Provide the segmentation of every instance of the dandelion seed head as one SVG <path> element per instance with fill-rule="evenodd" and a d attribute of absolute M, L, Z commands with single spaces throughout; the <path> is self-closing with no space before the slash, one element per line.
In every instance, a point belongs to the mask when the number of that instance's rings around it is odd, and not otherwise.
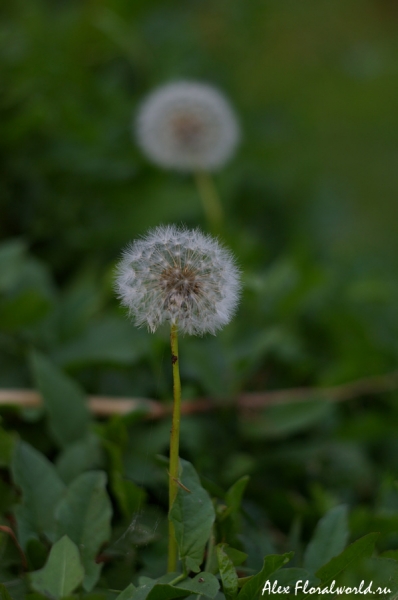
<path fill-rule="evenodd" d="M 143 103 L 137 117 L 135 126 L 138 142 L 145 153 L 151 160 L 162 167 L 185 171 L 214 170 L 220 167 L 230 158 L 239 140 L 239 129 L 235 115 L 228 102 L 221 93 L 210 85 L 188 81 L 181 81 L 162 86 L 150 94 Z"/>
<path fill-rule="evenodd" d="M 177 324 L 181 332 L 196 335 L 213 334 L 230 321 L 237 307 L 240 291 L 239 271 L 231 253 L 221 245 L 216 239 L 197 230 L 190 230 L 173 226 L 160 226 L 148 232 L 146 236 L 133 242 L 125 251 L 117 269 L 116 288 L 123 305 L 127 307 L 131 316 L 137 326 L 145 325 L 153 332 L 164 323 Z"/>

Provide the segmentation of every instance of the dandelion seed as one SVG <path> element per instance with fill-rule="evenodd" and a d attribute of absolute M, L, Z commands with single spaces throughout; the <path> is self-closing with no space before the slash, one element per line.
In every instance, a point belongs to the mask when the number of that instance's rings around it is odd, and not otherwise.
<path fill-rule="evenodd" d="M 153 332 L 165 322 L 176 325 L 181 332 L 196 335 L 202 335 L 208 332 L 213 334 L 229 322 L 237 307 L 240 292 L 239 271 L 230 252 L 219 244 L 217 240 L 196 230 L 190 230 L 173 226 L 161 226 L 149 232 L 145 237 L 134 242 L 125 252 L 119 265 L 116 286 L 121 301 L 127 307 L 137 326 L 146 325 Z"/>
<path fill-rule="evenodd" d="M 135 127 L 138 141 L 142 149 L 151 160 L 162 167 L 186 171 L 210 171 L 221 167 L 230 157 L 234 151 L 239 139 L 239 129 L 235 115 L 228 102 L 221 93 L 209 85 L 188 81 L 181 81 L 162 86 L 149 95 L 142 105 L 137 117 Z"/>

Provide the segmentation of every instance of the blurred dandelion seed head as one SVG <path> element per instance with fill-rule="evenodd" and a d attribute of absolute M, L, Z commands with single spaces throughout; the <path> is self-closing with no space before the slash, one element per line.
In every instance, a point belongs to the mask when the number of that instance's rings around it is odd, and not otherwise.
<path fill-rule="evenodd" d="M 152 333 L 162 324 L 166 322 L 177 324 L 181 332 L 196 335 L 213 334 L 230 321 L 237 307 L 240 289 L 239 272 L 231 253 L 215 239 L 197 230 L 190 230 L 173 226 L 161 226 L 152 230 L 143 238 L 135 241 L 125 251 L 123 257 L 118 266 L 116 288 L 123 305 L 127 306 L 137 326 L 146 325 Z"/>
<path fill-rule="evenodd" d="M 145 154 L 154 162 L 162 167 L 184 171 L 214 170 L 222 166 L 230 157 L 234 151 L 239 139 L 239 129 L 235 115 L 228 102 L 220 92 L 208 85 L 194 82 L 182 81 L 163 86 L 149 95 L 143 103 L 136 119 L 136 132 L 138 141 Z"/>

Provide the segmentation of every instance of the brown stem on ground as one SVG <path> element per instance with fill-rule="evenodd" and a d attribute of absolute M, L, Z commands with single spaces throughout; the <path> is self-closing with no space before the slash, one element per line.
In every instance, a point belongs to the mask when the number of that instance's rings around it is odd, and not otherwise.
<path fill-rule="evenodd" d="M 229 404 L 223 402 L 222 407 L 234 406 L 243 411 L 250 410 L 259 410 L 267 406 L 305 401 L 328 400 L 334 402 L 346 401 L 365 395 L 378 394 L 398 389 L 398 370 L 382 376 L 368 377 L 340 385 L 322 388 L 312 387 L 302 387 L 263 392 L 252 392 L 242 393 Z M 89 396 L 88 401 L 91 412 L 97 416 L 104 417 L 115 415 L 123 415 L 133 412 L 142 412 L 145 419 L 159 419 L 171 414 L 172 406 L 152 399 L 142 398 L 130 398 L 95 396 Z M 32 390 L 0 390 L 0 407 L 5 406 L 25 408 L 36 408 L 41 406 L 42 402 L 40 394 Z M 221 406 L 218 402 L 209 398 L 199 398 L 183 402 L 181 408 L 182 414 L 191 414 L 211 411 Z"/>

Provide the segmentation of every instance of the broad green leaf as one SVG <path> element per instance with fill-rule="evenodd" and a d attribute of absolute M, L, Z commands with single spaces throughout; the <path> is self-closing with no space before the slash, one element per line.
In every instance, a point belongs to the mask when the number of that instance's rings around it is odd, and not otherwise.
<path fill-rule="evenodd" d="M 353 563 L 359 559 L 366 557 L 370 557 L 373 552 L 376 541 L 379 535 L 378 533 L 370 533 L 351 544 L 341 553 L 336 557 L 332 558 L 329 562 L 318 570 L 315 575 L 321 580 L 322 584 L 326 584 L 334 579 L 343 571 Z"/>
<path fill-rule="evenodd" d="M 233 563 L 229 556 L 225 553 L 225 544 L 217 544 L 216 549 L 219 570 L 221 578 L 223 591 L 226 598 L 226 600 L 234 600 L 238 593 L 238 577 Z"/>
<path fill-rule="evenodd" d="M 275 572 L 287 563 L 292 557 L 294 553 L 288 553 L 281 555 L 270 555 L 265 557 L 262 570 L 257 574 L 250 578 L 248 582 L 243 586 L 238 596 L 238 600 L 256 600 L 262 596 L 262 589 L 267 579 Z"/>
<path fill-rule="evenodd" d="M 25 442 L 19 442 L 16 446 L 12 463 L 12 473 L 14 482 L 22 489 L 22 503 L 15 508 L 18 528 L 18 537 L 21 545 L 24 549 L 29 539 L 45 534 L 51 542 L 55 540 L 55 508 L 65 490 L 65 485 L 59 477 L 53 465 L 47 458 Z"/>
<path fill-rule="evenodd" d="M 103 455 L 101 443 L 98 437 L 94 433 L 89 433 L 88 436 L 69 445 L 61 452 L 56 461 L 56 468 L 63 481 L 67 484 L 74 480 L 77 476 L 86 471 L 101 468 L 103 461 Z"/>
<path fill-rule="evenodd" d="M 32 356 L 32 367 L 36 384 L 43 397 L 45 407 L 48 417 L 50 430 L 56 442 L 63 447 L 80 439 L 87 436 L 90 417 L 84 394 L 78 385 L 63 373 L 41 354 L 34 352 Z"/>
<path fill-rule="evenodd" d="M 307 547 L 304 557 L 304 568 L 314 573 L 323 565 L 324 565 L 333 557 L 338 555 L 344 549 L 349 535 L 347 517 L 347 508 L 344 504 L 330 510 L 318 523 L 313 536 Z"/>
<path fill-rule="evenodd" d="M 116 598 L 115 600 L 131 600 L 133 599 L 133 595 L 135 591 L 137 588 L 131 582 Z"/>
<path fill-rule="evenodd" d="M 65 534 L 79 547 L 85 572 L 83 585 L 86 591 L 90 591 L 98 580 L 102 565 L 95 563 L 95 558 L 102 545 L 109 539 L 111 534 L 110 523 L 112 515 L 112 507 L 106 491 L 106 476 L 104 472 L 98 471 L 90 471 L 82 474 L 74 480 L 68 488 L 64 497 L 59 504 L 56 511 L 57 533 L 59 537 Z"/>
<path fill-rule="evenodd" d="M 8 592 L 7 588 L 1 583 L 0 584 L 0 600 L 13 600 L 9 593 Z"/>
<path fill-rule="evenodd" d="M 175 534 L 180 556 L 188 571 L 199 572 L 206 544 L 209 538 L 215 518 L 215 511 L 211 500 L 208 494 L 201 485 L 199 478 L 191 463 L 180 459 L 180 481 L 189 491 L 178 486 L 177 496 L 170 511 L 170 518 L 174 524 Z"/>
<path fill-rule="evenodd" d="M 46 565 L 41 570 L 30 573 L 30 578 L 32 586 L 36 591 L 57 599 L 61 598 L 71 593 L 83 582 L 84 570 L 80 560 L 79 552 L 77 547 L 66 535 L 54 544 L 50 552 Z"/>

